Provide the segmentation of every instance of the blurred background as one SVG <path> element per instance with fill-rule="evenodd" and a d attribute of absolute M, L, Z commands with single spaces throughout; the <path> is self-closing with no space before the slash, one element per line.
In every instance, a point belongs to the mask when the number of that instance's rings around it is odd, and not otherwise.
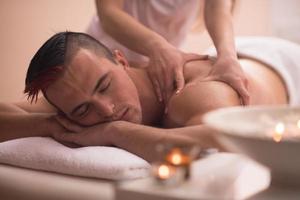
<path fill-rule="evenodd" d="M 31 58 L 40 46 L 51 36 L 56 32 L 68 30 L 71 31 L 85 31 L 90 19 L 96 12 L 94 4 L 94 0 L 28 0 L 24 1 L 16 0 L 0 0 L 0 7 L 0 83 L 0 101 L 18 101 L 26 98 L 23 94 L 25 75 Z M 236 7 L 234 13 L 234 20 L 235 32 L 237 36 L 250 35 L 276 36 L 284 38 L 300 43 L 300 0 L 236 0 Z M 201 28 L 196 28 L 188 37 L 182 49 L 193 52 L 200 52 L 207 48 L 211 43 L 207 33 L 200 32 Z"/>

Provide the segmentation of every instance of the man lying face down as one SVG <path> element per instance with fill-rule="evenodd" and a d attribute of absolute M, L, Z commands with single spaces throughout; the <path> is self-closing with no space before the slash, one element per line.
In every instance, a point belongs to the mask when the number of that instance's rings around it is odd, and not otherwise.
<path fill-rule="evenodd" d="M 203 114 L 217 108 L 240 105 L 240 99 L 236 92 L 227 84 L 215 81 L 202 81 L 210 72 L 213 61 L 209 59 L 198 60 L 186 63 L 184 71 L 186 86 L 179 94 L 174 93 L 168 102 L 160 102 L 156 97 L 154 89 L 145 69 L 141 68 L 131 67 L 122 53 L 116 50 L 112 52 L 93 38 L 83 33 L 67 32 L 61 32 L 53 36 L 40 48 L 31 61 L 27 74 L 25 91 L 32 103 L 24 102 L 9 104 L 2 103 L 0 107 L 1 119 L 7 125 L 1 125 L 7 135 L 0 136 L 2 141 L 19 137 L 38 136 L 50 136 L 62 142 L 70 142 L 81 146 L 98 145 L 110 145 L 125 149 L 142 157 L 149 161 L 157 158 L 154 148 L 158 144 L 167 143 L 180 146 L 200 145 L 202 147 L 220 147 L 211 130 L 201 123 Z M 239 59 L 249 81 L 248 85 L 251 97 L 250 104 L 288 104 L 288 94 L 284 82 L 278 74 L 260 62 L 248 59 Z M 43 96 L 38 98 L 38 91 L 42 91 Z"/>

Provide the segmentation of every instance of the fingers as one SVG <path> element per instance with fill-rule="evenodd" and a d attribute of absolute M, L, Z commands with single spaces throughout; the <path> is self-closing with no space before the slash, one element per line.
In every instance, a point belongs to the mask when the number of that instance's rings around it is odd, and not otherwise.
<path fill-rule="evenodd" d="M 250 98 L 248 90 L 248 83 L 247 79 L 243 79 L 238 77 L 233 78 L 233 77 L 229 79 L 224 82 L 228 82 L 233 89 L 238 93 L 241 99 L 241 104 L 244 105 L 249 105 L 250 101 Z"/>
<path fill-rule="evenodd" d="M 79 132 L 83 130 L 83 128 L 79 125 L 71 121 L 65 117 L 61 115 L 56 115 L 55 117 L 56 121 L 60 124 L 66 129 L 71 132 Z"/>
<path fill-rule="evenodd" d="M 246 79 L 242 81 L 242 79 L 238 77 L 226 76 L 220 76 L 210 75 L 200 80 L 204 82 L 209 81 L 220 81 L 226 83 L 232 87 L 238 94 L 240 96 L 241 104 L 244 105 L 249 105 L 250 101 L 250 96 L 248 90 L 248 82 Z"/>
<path fill-rule="evenodd" d="M 243 82 L 238 83 L 235 87 L 233 84 L 233 87 L 239 94 L 241 98 L 242 104 L 245 105 L 249 105 L 250 101 L 250 98 L 248 90 L 248 83 L 246 80 L 243 85 Z"/>
<path fill-rule="evenodd" d="M 183 88 L 184 88 L 185 83 L 184 74 L 183 76 L 183 71 L 181 70 L 176 70 L 175 73 L 176 89 L 176 94 L 180 93 Z"/>
<path fill-rule="evenodd" d="M 158 81 L 155 77 L 152 76 L 154 75 L 150 75 L 151 73 L 150 74 L 149 72 L 149 77 L 153 85 L 154 89 L 154 90 L 159 101 L 160 102 L 164 101 L 163 100 L 162 95 L 160 88 L 160 85 Z"/>
<path fill-rule="evenodd" d="M 148 73 L 149 75 L 149 77 L 152 83 L 156 94 L 158 98 L 159 102 L 166 102 L 167 98 L 168 98 L 168 90 L 173 87 L 173 82 L 169 74 L 162 69 L 160 69 L 157 71 L 152 71 L 152 69 L 149 69 Z"/>
<path fill-rule="evenodd" d="M 164 102 L 166 105 L 169 99 L 172 95 L 174 91 L 174 74 L 176 74 L 172 71 L 169 71 L 169 73 L 168 71 L 166 75 L 165 73 L 165 84 L 163 90 L 164 98 Z"/>

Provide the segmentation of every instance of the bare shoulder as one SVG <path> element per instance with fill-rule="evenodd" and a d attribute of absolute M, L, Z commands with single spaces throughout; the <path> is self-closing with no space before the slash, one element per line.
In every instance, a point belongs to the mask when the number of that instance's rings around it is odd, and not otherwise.
<path fill-rule="evenodd" d="M 36 102 L 22 101 L 14 103 L 15 105 L 24 110 L 30 113 L 52 113 L 57 112 L 57 109 L 55 107 L 48 103 L 48 101 L 44 98 L 46 97 L 41 96 Z"/>
<path fill-rule="evenodd" d="M 165 118 L 164 123 L 165 127 L 178 127 L 202 124 L 202 116 L 207 112 L 218 108 L 231 106 L 235 106 L 240 105 L 238 94 L 228 85 L 224 83 L 216 81 L 201 82 L 201 81 L 196 80 L 188 83 L 181 93 L 172 97 L 169 102 L 168 108 L 168 112 Z"/>
<path fill-rule="evenodd" d="M 223 107 L 234 106 L 240 105 L 239 97 L 235 90 L 227 84 L 217 81 L 209 81 L 205 82 L 201 80 L 210 73 L 212 63 L 210 62 L 196 61 L 198 62 L 192 62 L 186 66 L 185 71 L 186 86 L 181 93 L 177 95 L 173 95 L 169 102 L 168 109 L 168 113 L 165 117 L 164 124 L 167 127 L 179 127 L 200 124 L 202 123 L 202 117 L 206 112 Z M 279 76 L 267 66 L 261 63 L 248 59 L 241 59 L 240 61 L 245 73 L 248 78 L 249 88 L 251 98 L 250 105 L 273 104 L 280 104 L 287 103 L 287 94 L 284 83 Z M 278 88 L 275 91 L 274 88 Z"/>
<path fill-rule="evenodd" d="M 179 127 L 200 124 L 202 123 L 202 118 L 203 114 L 211 110 L 216 109 L 221 107 L 239 105 L 239 99 L 237 93 L 228 85 L 222 82 L 214 81 L 202 81 L 210 72 L 212 64 L 212 60 L 200 60 L 198 61 L 193 61 L 186 64 L 184 68 L 184 74 L 186 83 L 185 87 L 179 95 L 174 94 L 170 100 L 168 106 L 168 112 L 164 119 L 164 125 L 167 127 Z"/>

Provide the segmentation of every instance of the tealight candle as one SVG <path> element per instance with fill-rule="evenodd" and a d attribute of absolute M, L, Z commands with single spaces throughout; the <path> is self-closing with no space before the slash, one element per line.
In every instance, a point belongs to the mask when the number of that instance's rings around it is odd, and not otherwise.
<path fill-rule="evenodd" d="M 166 159 L 166 161 L 170 164 L 177 167 L 177 169 L 180 169 L 183 173 L 183 177 L 186 181 L 190 176 L 190 165 L 192 160 L 190 155 L 184 154 L 180 148 L 174 148 L 167 154 Z"/>
<path fill-rule="evenodd" d="M 152 165 L 153 175 L 155 179 L 156 183 L 163 184 L 161 185 L 168 186 L 175 186 L 181 183 L 184 179 L 184 171 L 179 167 L 174 166 L 167 163 L 155 163 L 153 164 Z"/>
<path fill-rule="evenodd" d="M 165 180 L 169 178 L 173 175 L 174 175 L 175 171 L 174 167 L 171 166 L 166 164 L 162 164 L 158 166 L 157 171 L 157 178 L 162 179 L 160 180 Z"/>

